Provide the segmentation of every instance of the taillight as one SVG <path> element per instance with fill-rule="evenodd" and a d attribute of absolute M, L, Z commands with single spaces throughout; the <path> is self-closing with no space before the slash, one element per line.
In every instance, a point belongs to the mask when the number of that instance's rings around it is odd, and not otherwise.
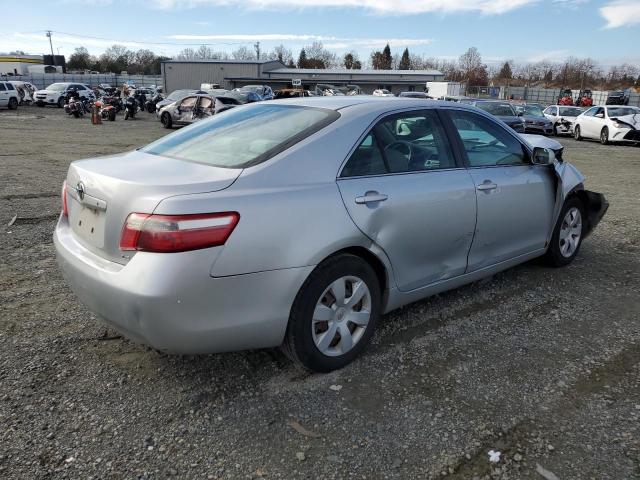
<path fill-rule="evenodd" d="M 61 198 L 62 208 L 62 214 L 66 217 L 68 217 L 68 211 L 67 190 L 67 186 L 66 179 L 63 183 L 62 188 Z"/>
<path fill-rule="evenodd" d="M 227 212 L 223 213 L 186 215 L 158 215 L 139 213 L 132 213 L 127 217 L 122 233 L 120 243 L 120 249 L 162 253 L 179 252 L 223 245 L 231 234 L 239 220 L 240 216 L 237 212 Z"/>

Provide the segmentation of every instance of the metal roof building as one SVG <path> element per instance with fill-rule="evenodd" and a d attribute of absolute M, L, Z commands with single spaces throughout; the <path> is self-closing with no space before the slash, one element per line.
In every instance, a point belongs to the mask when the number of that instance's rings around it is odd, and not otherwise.
<path fill-rule="evenodd" d="M 360 86 L 364 92 L 369 93 L 378 88 L 385 88 L 395 93 L 403 91 L 423 91 L 428 81 L 442 81 L 445 76 L 438 70 L 357 70 L 335 69 L 302 69 L 288 68 L 277 60 L 244 61 L 234 60 L 169 60 L 162 63 L 162 75 L 166 92 L 184 88 L 199 88 L 201 83 L 216 83 L 225 88 L 230 89 L 250 84 L 266 84 L 274 89 L 285 88 L 291 85 L 292 80 L 300 80 L 305 87 L 313 89 L 316 84 L 330 84 L 338 86 L 349 84 Z"/>

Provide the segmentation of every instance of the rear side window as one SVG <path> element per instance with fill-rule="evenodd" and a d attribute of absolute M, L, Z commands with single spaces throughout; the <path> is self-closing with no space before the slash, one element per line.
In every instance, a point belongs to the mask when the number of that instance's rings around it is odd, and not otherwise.
<path fill-rule="evenodd" d="M 320 108 L 285 105 L 254 104 L 235 108 L 176 132 L 146 146 L 141 150 L 148 153 L 225 168 L 245 168 L 262 162 L 287 149 L 336 120 L 340 116 L 336 111 Z"/>
<path fill-rule="evenodd" d="M 400 173 L 424 171 L 451 168 L 456 168 L 455 160 L 440 120 L 436 112 L 431 110 L 394 115 L 381 120 L 364 139 L 354 152 L 347 162 L 340 177 L 348 177 Z"/>
<path fill-rule="evenodd" d="M 6 85 L 7 90 L 14 90 L 14 86 L 12 84 L 8 83 Z"/>
<path fill-rule="evenodd" d="M 0 91 L 6 91 L 6 88 L 4 83 L 0 83 Z"/>
<path fill-rule="evenodd" d="M 481 167 L 507 165 L 519 165 L 528 164 L 528 157 L 522 145 L 513 135 L 500 125 L 480 115 L 471 112 L 461 111 L 451 111 L 449 114 L 462 141 L 470 167 Z"/>

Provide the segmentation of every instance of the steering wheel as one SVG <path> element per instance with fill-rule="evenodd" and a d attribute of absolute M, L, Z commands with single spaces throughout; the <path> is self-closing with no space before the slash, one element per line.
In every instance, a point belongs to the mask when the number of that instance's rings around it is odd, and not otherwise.
<path fill-rule="evenodd" d="M 385 147 L 385 152 L 388 150 L 394 150 L 404 155 L 407 160 L 411 159 L 413 152 L 413 147 L 411 143 L 407 141 L 401 140 L 396 140 Z"/>

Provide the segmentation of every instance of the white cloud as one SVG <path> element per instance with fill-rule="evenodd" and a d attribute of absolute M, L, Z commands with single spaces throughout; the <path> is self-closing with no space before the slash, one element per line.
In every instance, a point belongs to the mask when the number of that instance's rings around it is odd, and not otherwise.
<path fill-rule="evenodd" d="M 536 3 L 540 0 L 323 0 L 319 2 L 311 2 L 307 0 L 160 0 L 151 0 L 152 4 L 158 8 L 165 9 L 187 8 L 206 5 L 219 6 L 239 5 L 251 9 L 272 9 L 277 10 L 315 8 L 357 8 L 380 14 L 406 15 L 431 12 L 440 13 L 465 12 L 479 12 L 485 14 L 500 14 Z"/>
<path fill-rule="evenodd" d="M 168 36 L 167 39 L 176 40 L 198 42 L 214 41 L 223 42 L 235 41 L 246 42 L 260 41 L 269 42 L 286 42 L 299 44 L 316 41 L 323 42 L 325 47 L 331 49 L 362 48 L 381 48 L 388 43 L 392 47 L 405 47 L 425 45 L 431 44 L 434 40 L 425 38 L 342 38 L 333 36 L 313 35 L 283 34 L 229 34 L 211 35 L 177 34 Z"/>
<path fill-rule="evenodd" d="M 640 1 L 634 0 L 617 0 L 619 1 L 614 1 L 600 8 L 600 14 L 604 17 L 607 22 L 605 28 L 615 28 L 640 24 Z"/>

